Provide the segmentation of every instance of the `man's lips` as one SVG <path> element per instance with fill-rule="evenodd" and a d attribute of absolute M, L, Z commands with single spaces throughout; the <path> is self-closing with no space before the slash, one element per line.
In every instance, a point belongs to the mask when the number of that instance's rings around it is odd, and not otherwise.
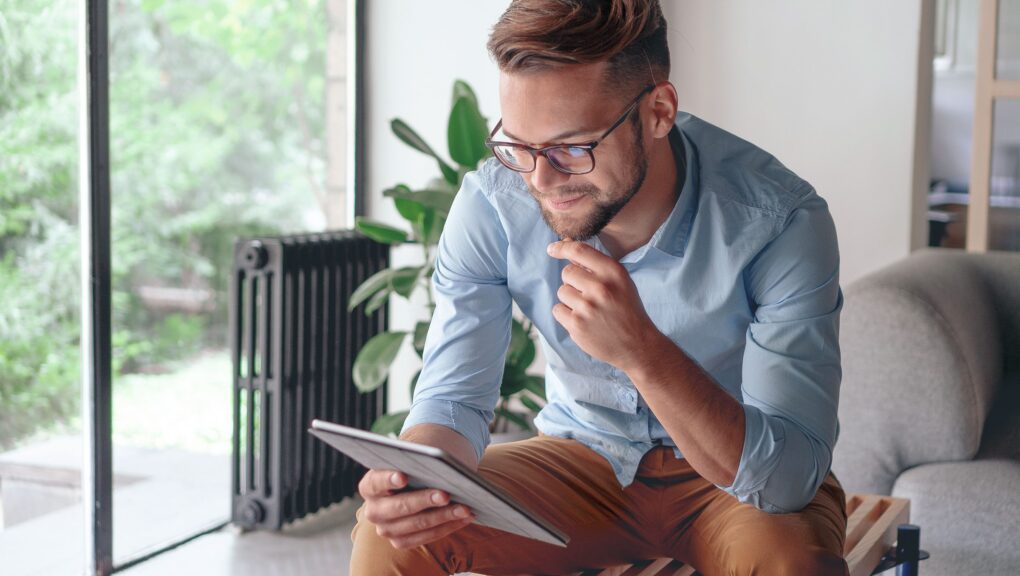
<path fill-rule="evenodd" d="M 575 196 L 555 199 L 550 198 L 548 201 L 551 207 L 556 210 L 566 210 L 571 208 L 587 195 L 584 194 L 580 194 Z"/>

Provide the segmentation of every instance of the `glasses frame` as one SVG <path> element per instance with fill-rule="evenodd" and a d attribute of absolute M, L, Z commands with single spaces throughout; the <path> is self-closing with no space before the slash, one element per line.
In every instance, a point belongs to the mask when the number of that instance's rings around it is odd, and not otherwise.
<path fill-rule="evenodd" d="M 570 175 L 581 175 L 590 173 L 595 169 L 596 163 L 593 151 L 601 143 L 618 127 L 628 118 L 642 98 L 654 89 L 656 85 L 648 85 L 636 96 L 623 113 L 611 126 L 596 139 L 581 143 L 561 143 L 537 148 L 516 142 L 498 141 L 492 139 L 502 126 L 502 119 L 499 120 L 490 134 L 486 139 L 485 144 L 502 164 L 513 171 L 524 173 L 532 173 L 537 167 L 539 157 L 545 157 L 550 166 L 559 172 Z M 549 158 L 548 151 L 562 148 L 576 148 L 585 150 L 591 160 L 591 168 L 582 172 L 569 171 L 557 165 L 555 161 Z M 530 154 L 533 160 L 532 167 L 526 170 L 509 165 L 495 150 L 495 146 L 511 147 L 526 151 Z"/>

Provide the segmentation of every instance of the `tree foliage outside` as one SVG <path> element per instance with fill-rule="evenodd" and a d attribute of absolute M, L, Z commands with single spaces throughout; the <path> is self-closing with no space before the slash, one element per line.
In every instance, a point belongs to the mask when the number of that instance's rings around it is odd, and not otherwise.
<path fill-rule="evenodd" d="M 114 357 L 117 374 L 167 370 L 200 349 L 226 347 L 227 293 L 235 237 L 321 229 L 326 221 L 316 199 L 321 197 L 325 178 L 325 8 L 322 0 L 204 0 L 200 2 L 153 0 L 114 0 L 110 6 L 110 111 L 114 335 Z M 0 449 L 34 433 L 41 422 L 58 423 L 74 417 L 78 409 L 80 270 L 78 215 L 77 2 L 70 0 L 0 0 Z M 150 295 L 161 289 L 174 297 L 159 299 Z"/>

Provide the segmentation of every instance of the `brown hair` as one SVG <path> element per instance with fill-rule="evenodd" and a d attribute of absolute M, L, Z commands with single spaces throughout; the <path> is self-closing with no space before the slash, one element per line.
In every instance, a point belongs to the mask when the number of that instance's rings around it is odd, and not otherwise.
<path fill-rule="evenodd" d="M 608 89 L 633 88 L 669 79 L 670 60 L 666 34 L 667 26 L 658 0 L 513 0 L 492 30 L 487 47 L 502 72 L 517 73 L 545 70 L 564 65 L 608 62 L 605 78 Z"/>

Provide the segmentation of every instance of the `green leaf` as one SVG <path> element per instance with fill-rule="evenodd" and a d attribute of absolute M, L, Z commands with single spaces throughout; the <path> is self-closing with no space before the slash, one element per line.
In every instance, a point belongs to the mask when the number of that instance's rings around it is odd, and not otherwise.
<path fill-rule="evenodd" d="M 480 109 L 476 95 L 470 85 L 464 81 L 459 79 L 454 82 L 451 106 L 456 104 L 457 100 L 461 98 L 467 99 L 476 109 Z"/>
<path fill-rule="evenodd" d="M 526 384 L 527 375 L 520 371 L 504 370 L 501 382 L 500 391 L 500 395 L 504 397 L 508 397 L 519 392 L 525 388 Z"/>
<path fill-rule="evenodd" d="M 465 97 L 460 97 L 456 101 L 451 112 L 448 124 L 448 144 L 451 158 L 460 165 L 473 169 L 477 166 L 478 162 L 487 156 L 489 151 L 485 144 L 485 140 L 488 135 L 485 121 L 475 104 Z"/>
<path fill-rule="evenodd" d="M 416 386 L 421 374 L 422 370 L 420 368 L 412 378 L 410 382 L 410 397 L 413 399 Z"/>
<path fill-rule="evenodd" d="M 410 188 L 402 183 L 383 192 L 383 196 L 393 196 L 395 206 L 397 210 L 405 220 L 412 224 L 416 223 L 422 208 L 419 203 L 408 201 L 403 199 L 403 194 L 411 194 Z"/>
<path fill-rule="evenodd" d="M 406 410 L 394 413 L 382 415 L 375 420 L 371 427 L 371 431 L 378 434 L 389 435 L 399 435 L 405 421 L 410 412 Z"/>
<path fill-rule="evenodd" d="M 422 243 L 428 245 L 435 245 L 438 241 L 445 219 L 437 216 L 434 210 L 429 209 L 424 212 L 419 220 L 418 228 L 420 231 L 420 237 L 418 240 Z"/>
<path fill-rule="evenodd" d="M 392 269 L 384 269 L 374 274 L 364 281 L 354 292 L 351 296 L 348 306 L 348 311 L 352 311 L 356 307 L 362 302 L 379 291 L 385 289 L 391 289 L 390 277 L 396 272 Z"/>
<path fill-rule="evenodd" d="M 417 281 L 420 276 L 422 268 L 421 266 L 413 266 L 411 267 L 402 267 L 394 270 L 390 278 L 390 284 L 394 292 L 409 299 L 411 293 L 414 289 Z"/>
<path fill-rule="evenodd" d="M 413 338 L 413 345 L 420 358 L 423 357 L 423 353 L 430 322 L 423 321 L 419 321 L 415 327 Z"/>
<path fill-rule="evenodd" d="M 365 307 L 365 316 L 370 315 L 380 308 L 388 299 L 392 292 L 392 288 L 387 285 L 387 289 L 376 293 L 368 302 Z"/>
<path fill-rule="evenodd" d="M 445 190 L 433 189 L 429 189 L 418 191 L 412 191 L 406 187 L 402 187 L 398 186 L 387 190 L 383 192 L 384 196 L 400 199 L 416 203 L 423 207 L 432 209 L 443 215 L 448 215 L 456 194 Z"/>
<path fill-rule="evenodd" d="M 423 153 L 438 159 L 438 156 L 428 143 L 421 137 L 408 125 L 400 119 L 396 118 L 391 121 L 391 130 L 400 140 L 409 146 Z"/>
<path fill-rule="evenodd" d="M 356 387 L 362 392 L 370 392 L 378 388 L 386 380 L 391 366 L 407 333 L 408 332 L 383 332 L 370 339 L 362 348 L 358 354 L 353 367 L 353 377 Z"/>
<path fill-rule="evenodd" d="M 397 228 L 384 224 L 367 220 L 362 217 L 356 217 L 356 228 L 370 238 L 380 243 L 393 244 L 399 244 L 407 241 L 407 233 Z"/>
<path fill-rule="evenodd" d="M 525 417 L 515 412 L 502 408 L 496 407 L 495 413 L 503 417 L 517 425 L 520 428 L 524 430 L 531 430 L 532 428 Z"/>
<path fill-rule="evenodd" d="M 526 395 L 517 396 L 521 402 L 529 409 L 535 414 L 539 413 L 543 407 L 530 397 Z"/>
<path fill-rule="evenodd" d="M 546 400 L 545 383 L 544 377 L 531 375 L 527 375 L 525 378 L 525 383 L 524 385 L 527 390 L 540 398 L 544 401 Z"/>
<path fill-rule="evenodd" d="M 509 368 L 522 372 L 528 368 L 534 360 L 536 353 L 536 347 L 529 333 L 517 319 L 513 319 L 511 326 L 511 337 L 506 358 L 506 363 Z"/>
<path fill-rule="evenodd" d="M 415 149 L 436 159 L 443 174 L 445 179 L 452 184 L 456 184 L 459 182 L 456 178 L 456 171 L 448 164 L 412 129 L 406 123 L 399 119 L 393 119 L 391 122 L 391 130 L 401 141 Z"/>
<path fill-rule="evenodd" d="M 359 286 L 352 295 L 347 310 L 352 310 L 363 301 L 371 297 L 366 307 L 366 313 L 370 314 L 378 308 L 391 292 L 395 292 L 406 298 L 409 297 L 424 270 L 422 266 L 412 266 L 393 269 L 386 269 L 374 274 Z"/>
<path fill-rule="evenodd" d="M 446 182 L 455 187 L 459 187 L 461 179 L 457 171 L 442 161 L 439 161 L 439 165 L 444 178 Z"/>

